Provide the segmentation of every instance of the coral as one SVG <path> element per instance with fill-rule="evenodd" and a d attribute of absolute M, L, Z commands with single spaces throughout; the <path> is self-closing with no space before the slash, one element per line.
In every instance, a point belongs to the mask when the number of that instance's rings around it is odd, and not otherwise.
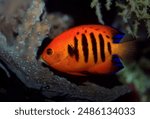
<path fill-rule="evenodd" d="M 18 45 L 15 49 L 20 51 L 20 55 L 23 54 L 22 52 L 26 51 L 26 55 L 28 59 L 33 60 L 32 58 L 36 55 L 36 49 L 40 44 L 42 39 L 44 39 L 45 35 L 48 34 L 49 28 L 50 28 L 50 24 L 48 24 L 46 20 L 42 20 L 44 21 L 40 22 L 40 16 L 43 12 L 44 4 L 43 2 L 39 2 L 42 0 L 33 1 L 29 9 L 28 9 L 24 19 L 22 20 L 23 24 L 20 25 L 18 29 L 18 33 L 17 40 Z M 22 48 L 22 51 L 19 50 Z"/>
<path fill-rule="evenodd" d="M 127 30 L 129 33 L 136 37 L 139 37 L 138 33 L 139 29 L 139 25 L 144 23 L 145 27 L 147 27 L 147 33 L 149 37 L 150 35 L 149 29 L 150 13 L 149 11 L 150 7 L 150 1 L 148 0 L 136 0 L 132 1 L 130 0 L 126 0 L 126 2 L 125 3 L 117 2 L 116 1 L 116 6 L 122 9 L 122 11 L 118 13 L 123 19 L 124 22 L 129 24 L 129 26 Z M 132 21 L 133 21 L 133 23 L 129 22 Z"/>
<path fill-rule="evenodd" d="M 98 18 L 99 23 L 104 24 L 105 22 L 103 20 L 103 14 L 101 12 L 101 0 L 99 3 L 99 0 L 92 0 L 91 4 L 91 8 L 95 8 L 96 11 L 95 12 Z M 111 10 L 112 1 L 110 0 L 106 0 L 106 2 L 105 6 L 107 10 Z"/>
<path fill-rule="evenodd" d="M 25 84 L 28 88 L 32 88 L 37 90 L 43 95 L 47 97 L 49 101 L 57 101 L 54 99 L 59 98 L 59 101 L 111 101 L 125 94 L 131 92 L 127 85 L 120 85 L 110 88 L 105 88 L 91 82 L 85 82 L 81 85 L 77 85 L 71 82 L 66 78 L 55 75 L 54 73 L 47 68 L 42 66 L 40 61 L 37 60 L 36 57 L 37 50 L 44 38 L 48 36 L 53 37 L 55 36 L 71 25 L 72 19 L 67 15 L 60 14 L 56 13 L 51 14 L 47 14 L 43 0 L 32 0 L 28 1 L 30 6 L 24 8 L 20 7 L 26 1 L 20 1 L 17 6 L 13 6 L 19 8 L 24 12 L 15 17 L 9 15 L 1 14 L 1 23 L 3 23 L 6 25 L 0 26 L 0 67 L 5 70 L 10 69 L 7 71 L 8 77 L 10 71 L 14 73 L 19 80 Z M 10 10 L 10 13 L 19 11 L 20 10 Z M 6 1 L 11 3 L 11 0 Z M 14 5 L 13 3 L 8 5 Z"/>
<path fill-rule="evenodd" d="M 30 0 L 23 1 L 21 0 L 1 0 L 0 3 L 0 20 L 2 24 L 1 24 L 0 31 L 5 35 L 8 40 L 9 38 L 9 42 L 6 42 L 10 45 L 12 45 L 13 41 L 15 38 L 14 34 L 17 32 L 17 25 L 20 24 L 21 20 L 22 20 L 26 10 L 29 6 L 30 2 Z M 7 27 L 7 31 L 5 30 Z"/>
<path fill-rule="evenodd" d="M 98 21 L 102 24 L 104 24 L 104 22 L 102 18 L 101 7 L 100 9 L 101 4 L 100 4 L 99 0 L 92 0 L 91 4 L 91 8 L 94 8 L 95 6 L 96 11 L 95 11 L 98 18 Z"/>
<path fill-rule="evenodd" d="M 106 0 L 106 2 L 105 6 L 107 10 L 110 10 L 111 8 L 112 3 L 111 0 Z"/>
<path fill-rule="evenodd" d="M 139 32 L 142 32 L 144 33 L 144 29 L 142 29 L 143 31 L 140 30 L 141 25 L 146 28 L 147 36 L 148 38 L 150 35 L 150 30 L 149 32 L 150 26 L 150 1 L 148 0 L 125 0 L 121 1 L 119 0 L 115 0 L 115 2 L 112 1 L 114 0 L 107 0 L 105 4 L 105 6 L 107 10 L 111 10 L 111 5 L 114 4 L 118 10 L 117 14 L 116 12 L 116 17 L 121 16 L 121 21 L 124 26 L 123 28 L 125 29 L 127 33 L 132 35 L 133 36 L 137 38 L 144 38 L 139 35 L 143 35 Z M 92 9 L 94 6 L 96 9 L 96 14 L 100 23 L 104 24 L 106 22 L 102 20 L 104 14 L 102 13 L 101 12 L 101 7 L 100 7 L 103 2 L 99 0 L 92 0 L 91 5 Z M 115 21 L 118 22 L 118 21 L 119 20 Z"/>

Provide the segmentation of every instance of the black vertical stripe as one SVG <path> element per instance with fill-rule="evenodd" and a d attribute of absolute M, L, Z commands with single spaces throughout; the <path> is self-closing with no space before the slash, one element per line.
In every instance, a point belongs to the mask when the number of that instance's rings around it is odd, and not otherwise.
<path fill-rule="evenodd" d="M 94 61 L 96 64 L 98 59 L 97 54 L 97 48 L 96 39 L 93 33 L 90 33 L 90 36 L 92 45 L 92 49 L 94 58 Z"/>
<path fill-rule="evenodd" d="M 68 45 L 68 51 L 67 49 L 69 56 L 73 57 L 74 55 L 77 62 L 79 59 L 79 55 L 78 44 L 78 40 L 75 36 L 74 39 L 74 46 L 70 45 Z"/>
<path fill-rule="evenodd" d="M 88 60 L 88 56 L 89 55 L 88 46 L 87 39 L 85 35 L 86 34 L 82 34 L 82 47 L 84 58 L 84 60 L 87 64 Z"/>
<path fill-rule="evenodd" d="M 103 63 L 105 60 L 105 54 L 104 47 L 105 49 L 104 45 L 105 46 L 104 44 L 104 40 L 102 35 L 100 33 L 99 35 L 100 45 L 101 57 Z"/>
<path fill-rule="evenodd" d="M 78 44 L 78 40 L 75 36 L 74 39 L 74 52 L 76 61 L 80 60 L 79 59 L 79 55 Z"/>
<path fill-rule="evenodd" d="M 108 42 L 107 45 L 108 50 L 111 55 L 112 53 L 110 42 Z"/>
<path fill-rule="evenodd" d="M 74 56 L 74 47 L 73 47 L 70 45 L 68 45 L 68 52 L 69 56 L 72 56 L 70 57 Z"/>

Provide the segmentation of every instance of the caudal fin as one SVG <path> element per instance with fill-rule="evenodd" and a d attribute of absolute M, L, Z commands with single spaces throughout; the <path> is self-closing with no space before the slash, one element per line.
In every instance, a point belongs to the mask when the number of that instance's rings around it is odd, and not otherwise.
<path fill-rule="evenodd" d="M 129 63 L 135 60 L 138 53 L 137 48 L 137 40 L 133 40 L 129 41 L 123 42 L 118 45 L 119 46 L 118 49 L 118 54 L 121 59 L 126 62 Z"/>

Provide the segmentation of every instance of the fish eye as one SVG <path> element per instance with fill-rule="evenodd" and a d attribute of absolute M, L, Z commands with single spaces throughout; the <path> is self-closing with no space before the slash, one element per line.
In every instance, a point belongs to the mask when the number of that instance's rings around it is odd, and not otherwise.
<path fill-rule="evenodd" d="M 52 55 L 53 52 L 51 48 L 48 48 L 47 50 L 47 54 L 50 55 Z"/>

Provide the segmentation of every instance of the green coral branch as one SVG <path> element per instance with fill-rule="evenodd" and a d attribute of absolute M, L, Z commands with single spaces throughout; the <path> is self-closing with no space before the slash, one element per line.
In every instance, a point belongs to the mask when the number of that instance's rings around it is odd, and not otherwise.
<path fill-rule="evenodd" d="M 103 17 L 101 10 L 101 2 L 100 4 L 99 0 L 92 0 L 91 4 L 91 8 L 95 8 L 95 12 L 98 18 L 98 21 L 102 24 L 104 24 Z M 111 0 L 106 0 L 106 2 L 105 6 L 107 10 L 111 10 L 111 6 L 112 4 Z"/>
<path fill-rule="evenodd" d="M 120 8 L 121 10 L 122 11 L 117 14 L 120 15 L 125 23 L 127 23 L 132 20 L 133 22 L 134 20 L 133 26 L 129 26 L 131 27 L 126 29 L 127 30 L 129 34 L 133 35 L 134 37 L 138 37 L 139 26 L 141 23 L 142 20 L 145 24 L 144 24 L 145 26 L 149 24 L 150 16 L 150 1 L 148 0 L 126 0 L 126 4 L 121 3 L 118 1 L 116 1 L 116 7 Z M 150 31 L 149 29 L 150 27 L 147 27 L 147 33 L 149 37 L 150 35 Z"/>
<path fill-rule="evenodd" d="M 146 23 L 144 24 L 147 29 L 147 33 L 149 38 L 150 36 L 150 27 L 149 23 L 150 19 L 150 0 L 126 0 L 123 2 L 119 0 L 116 0 L 115 3 L 116 7 L 120 9 L 116 14 L 116 15 L 121 16 L 122 19 L 125 24 L 127 24 L 127 27 L 125 28 L 128 33 L 137 38 L 140 36 L 138 34 L 140 29 L 139 27 L 141 24 L 141 22 Z M 101 4 L 102 4 L 101 0 L 92 0 L 91 4 L 91 8 L 95 8 L 95 11 L 98 18 L 98 21 L 102 24 L 106 23 L 103 20 L 103 15 L 101 11 Z M 111 10 L 112 0 L 106 0 L 105 6 L 107 10 Z M 133 21 L 133 23 L 130 22 Z M 130 25 L 131 24 L 133 25 Z"/>
<path fill-rule="evenodd" d="M 107 10 L 111 10 L 111 6 L 112 4 L 111 0 L 106 0 L 106 2 L 105 6 Z"/>
<path fill-rule="evenodd" d="M 95 8 L 96 11 L 95 12 L 98 18 L 98 20 L 101 24 L 105 24 L 104 23 L 102 16 L 101 9 L 101 5 L 98 0 L 92 0 L 91 4 L 91 8 Z"/>

